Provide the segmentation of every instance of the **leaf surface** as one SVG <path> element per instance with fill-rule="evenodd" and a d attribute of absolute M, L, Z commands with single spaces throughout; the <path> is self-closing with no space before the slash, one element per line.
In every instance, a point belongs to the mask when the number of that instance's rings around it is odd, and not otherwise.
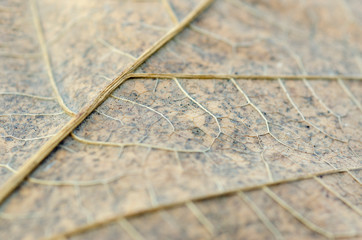
<path fill-rule="evenodd" d="M 261 239 L 284 239 L 357 238 L 361 235 L 361 106 L 362 89 L 360 80 L 361 64 L 361 10 L 359 1 L 306 1 L 298 3 L 291 1 L 245 1 L 230 0 L 215 2 L 192 23 L 151 56 L 76 128 L 1 205 L 0 236 L 5 239 L 35 239 L 54 236 L 78 239 L 172 239 L 243 239 L 249 237 Z M 112 83 L 112 79 L 127 69 L 173 29 L 181 24 L 203 1 L 67 1 L 57 2 L 41 0 L 37 2 L 13 1 L 4 3 L 1 50 L 1 116 L 1 182 L 5 187 L 10 177 L 19 173 L 22 165 L 53 135 L 59 134 L 62 128 Z"/>

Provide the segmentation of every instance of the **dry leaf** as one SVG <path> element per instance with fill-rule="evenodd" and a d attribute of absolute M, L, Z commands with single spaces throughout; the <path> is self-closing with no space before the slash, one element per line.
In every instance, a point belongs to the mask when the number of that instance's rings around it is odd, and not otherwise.
<path fill-rule="evenodd" d="M 0 239 L 70 238 L 75 239 L 293 239 L 358 238 L 362 236 L 361 140 L 362 132 L 361 36 L 362 32 L 362 6 L 359 0 L 308 1 L 174 0 L 83 1 L 18 0 L 0 2 L 0 185 Z"/>

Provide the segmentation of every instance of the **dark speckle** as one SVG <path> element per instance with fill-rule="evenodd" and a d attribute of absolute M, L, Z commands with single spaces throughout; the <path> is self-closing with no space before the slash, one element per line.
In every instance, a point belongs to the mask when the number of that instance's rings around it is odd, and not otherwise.
<path fill-rule="evenodd" d="M 192 130 L 192 133 L 197 136 L 204 136 L 205 134 L 200 128 L 196 127 L 195 126 Z"/>

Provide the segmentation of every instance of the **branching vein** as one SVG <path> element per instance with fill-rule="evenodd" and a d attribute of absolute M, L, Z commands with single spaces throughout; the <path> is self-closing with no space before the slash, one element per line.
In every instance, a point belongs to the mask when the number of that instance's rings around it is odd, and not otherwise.
<path fill-rule="evenodd" d="M 42 27 L 40 22 L 38 10 L 36 5 L 35 0 L 31 0 L 30 3 L 31 10 L 32 12 L 33 20 L 37 33 L 42 53 L 46 66 L 49 79 L 55 95 L 58 102 L 61 107 L 68 115 L 73 116 L 76 114 L 66 106 L 58 90 L 58 88 L 55 81 L 48 51 L 44 38 Z"/>

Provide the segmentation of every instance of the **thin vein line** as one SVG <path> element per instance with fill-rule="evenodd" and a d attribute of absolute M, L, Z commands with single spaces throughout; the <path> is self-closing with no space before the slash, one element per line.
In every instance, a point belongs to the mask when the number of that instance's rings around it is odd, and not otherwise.
<path fill-rule="evenodd" d="M 204 29 L 193 24 L 191 24 L 190 27 L 190 29 L 200 34 L 202 34 L 215 39 L 219 41 L 223 42 L 233 47 L 236 45 L 235 43 L 228 40 L 229 39 L 223 38 L 223 37 L 216 34 L 208 31 Z"/>
<path fill-rule="evenodd" d="M 36 5 L 35 0 L 30 0 L 30 4 L 32 15 L 33 20 L 36 30 L 41 49 L 42 54 L 46 65 L 48 77 L 49 77 L 51 85 L 56 96 L 57 101 L 61 107 L 67 114 L 71 116 L 75 116 L 76 114 L 66 106 L 58 90 L 54 77 L 49 56 L 49 53 L 45 42 L 44 35 L 40 21 L 39 13 Z"/>
<path fill-rule="evenodd" d="M 311 93 L 312 93 L 313 97 L 315 97 L 320 104 L 328 111 L 338 118 L 339 122 L 341 121 L 340 116 L 336 113 L 329 107 L 328 107 L 318 95 L 310 83 L 305 79 L 303 79 L 303 82 Z M 336 80 L 339 81 L 339 80 L 340 79 Z M 342 129 L 342 126 L 341 127 Z"/>
<path fill-rule="evenodd" d="M 22 138 L 16 137 L 12 135 L 3 135 L 5 136 L 0 135 L 0 137 L 6 138 L 8 137 L 21 141 L 31 141 L 43 139 L 48 138 L 55 136 L 54 134 L 52 135 L 48 135 L 32 138 Z"/>
<path fill-rule="evenodd" d="M 120 125 L 124 125 L 124 124 L 121 119 L 118 119 L 113 117 L 98 110 L 93 111 L 101 115 L 103 115 L 103 116 L 119 122 L 122 124 Z"/>
<path fill-rule="evenodd" d="M 236 82 L 234 78 L 232 78 L 230 79 L 232 83 L 237 89 L 244 97 L 247 101 L 247 105 L 248 104 L 254 108 L 259 114 L 260 116 L 265 122 L 267 130 L 267 133 L 279 143 L 289 148 L 291 147 L 281 141 L 276 137 L 275 137 L 273 133 L 271 133 L 269 125 L 269 122 L 259 108 L 257 108 L 255 104 L 252 102 L 251 101 L 247 94 L 246 94 Z M 272 182 L 273 179 L 273 176 L 271 171 L 270 168 L 269 164 L 264 157 L 265 148 L 261 154 L 261 158 L 266 168 L 267 173 L 269 178 Z M 259 139 L 259 135 L 258 133 L 258 137 Z"/>
<path fill-rule="evenodd" d="M 230 79 L 233 84 L 237 89 L 245 98 L 247 100 L 247 104 L 250 104 L 259 114 L 261 118 L 263 118 L 264 121 L 266 125 L 267 131 L 269 133 L 272 135 L 270 131 L 269 122 L 265 117 L 259 108 L 257 108 L 255 104 L 252 102 L 248 96 L 241 88 L 232 77 L 231 79 Z"/>
<path fill-rule="evenodd" d="M 168 147 L 164 147 L 138 142 L 121 143 L 113 142 L 96 141 L 90 140 L 80 137 L 73 133 L 71 133 L 71 137 L 75 140 L 82 143 L 86 144 L 102 146 L 124 147 L 129 146 L 136 146 L 154 149 L 169 151 L 173 151 L 189 153 L 202 153 L 207 151 L 211 148 L 207 148 L 203 150 L 182 149 L 177 149 Z"/>
<path fill-rule="evenodd" d="M 338 80 L 337 80 L 339 84 L 342 88 L 347 94 L 359 109 L 361 111 L 362 111 L 362 107 L 358 100 L 355 97 L 348 87 L 346 86 L 343 80 L 344 79 L 338 78 Z"/>
<path fill-rule="evenodd" d="M 98 41 L 104 46 L 110 49 L 111 51 L 121 55 L 129 58 L 133 60 L 137 60 L 138 59 L 129 53 L 125 52 L 124 52 L 117 48 L 112 45 L 103 39 L 102 38 L 98 38 Z"/>
<path fill-rule="evenodd" d="M 184 204 L 187 206 L 187 207 L 193 214 L 198 220 L 205 228 L 211 235 L 212 237 L 215 233 L 215 228 L 214 226 L 201 211 L 192 201 L 189 201 Z"/>
<path fill-rule="evenodd" d="M 286 210 L 298 220 L 307 227 L 313 231 L 318 233 L 328 238 L 334 238 L 334 234 L 333 233 L 322 228 L 318 226 L 304 217 L 302 214 L 297 211 L 271 190 L 267 187 L 263 187 L 263 191 L 276 202 L 282 207 Z"/>
<path fill-rule="evenodd" d="M 12 113 L 0 114 L 0 117 L 11 116 L 55 116 L 65 114 L 64 112 L 60 112 L 56 113 Z"/>
<path fill-rule="evenodd" d="M 162 2 L 166 9 L 168 14 L 170 17 L 174 24 L 178 24 L 179 22 L 179 21 L 169 1 L 170 0 L 162 0 Z"/>
<path fill-rule="evenodd" d="M 2 189 L 0 195 L 0 202 L 3 202 L 6 197 L 13 191 L 15 187 L 19 185 L 22 181 L 50 152 L 53 149 L 57 146 L 62 139 L 63 139 L 91 113 L 112 91 L 130 77 L 144 77 L 161 76 L 156 74 L 135 75 L 129 73 L 134 70 L 143 62 L 161 47 L 168 41 L 172 38 L 172 37 L 157 47 L 155 44 L 151 49 L 150 53 L 140 57 L 131 68 L 128 69 L 115 79 L 112 82 L 107 88 L 102 91 L 95 101 L 86 107 L 73 119 L 69 122 L 55 138 L 55 140 L 52 139 L 48 145 L 48 142 L 45 146 L 52 149 L 45 151 L 43 147 L 33 158 L 32 164 L 28 164 L 27 169 L 23 175 L 23 176 L 18 177 L 22 179 L 16 181 L 15 185 L 8 192 Z M 159 77 L 162 78 L 174 78 L 172 77 L 196 78 L 207 79 L 216 75 L 181 75 L 170 74 L 166 77 Z M 283 78 L 279 76 L 277 77 L 265 76 L 255 76 L 254 78 L 272 79 Z M 340 76 L 338 78 L 348 79 L 352 79 L 361 80 L 361 77 L 346 77 Z M 322 75 L 322 79 L 326 79 L 335 80 L 338 76 L 330 77 L 332 76 L 323 77 Z M 222 76 L 217 76 L 214 78 L 222 78 L 229 79 L 231 75 L 226 75 Z M 284 79 L 298 79 L 299 76 L 295 77 L 291 76 L 285 76 Z M 316 76 L 303 76 L 303 78 L 313 79 L 317 79 Z M 243 76 L 232 76 L 235 78 L 243 78 Z M 178 26 L 180 32 L 184 27 Z M 7 181 L 4 185 L 9 185 Z M 247 76 L 248 79 L 253 76 Z M 174 37 L 178 32 L 173 35 Z M 320 75 L 318 79 L 321 79 Z M 170 33 L 167 35 L 171 35 Z M 5 191 L 5 195 L 3 194 Z"/>
<path fill-rule="evenodd" d="M 109 84 L 95 97 L 93 101 L 80 110 L 78 114 L 73 117 L 59 132 L 48 141 L 30 158 L 26 161 L 20 169 L 17 174 L 15 174 L 5 182 L 0 190 L 0 204 L 4 202 L 7 198 L 23 181 L 58 145 L 63 140 L 88 116 L 102 103 L 107 99 L 110 94 L 131 76 L 130 73 L 135 70 L 151 56 L 177 35 L 186 27 L 214 1 L 212 0 L 204 0 L 201 4 L 196 7 L 182 22 L 173 28 L 165 35 L 139 57 L 131 66 L 127 68 Z M 38 26 L 40 25 L 39 20 L 40 19 L 34 18 L 34 20 L 38 21 Z M 37 11 L 34 8 L 34 4 L 32 4 L 33 11 Z"/>
<path fill-rule="evenodd" d="M 188 92 L 184 89 L 180 83 L 177 78 L 173 78 L 173 79 L 176 83 L 179 88 L 187 98 L 188 98 L 193 102 L 198 105 L 198 106 L 212 117 L 213 117 L 216 122 L 216 123 L 218 127 L 218 133 L 216 137 L 214 138 L 215 140 L 219 137 L 222 132 L 221 127 L 219 121 L 216 116 L 207 109 L 193 98 L 190 96 Z"/>
<path fill-rule="evenodd" d="M 247 101 L 247 103 L 255 109 L 263 120 L 264 120 L 266 127 L 267 131 L 266 133 L 258 134 L 258 136 L 262 136 L 268 134 L 280 144 L 288 148 L 293 149 L 299 152 L 303 152 L 306 153 L 306 152 L 295 147 L 290 146 L 277 138 L 270 130 L 270 125 L 272 125 L 273 124 L 269 122 L 260 109 L 252 102 L 248 96 L 241 88 L 236 82 L 235 79 L 231 78 L 230 80 L 241 94 L 243 94 L 243 95 Z M 269 177 L 272 177 L 272 173 L 270 171 L 269 165 L 267 169 L 269 171 L 268 173 Z M 268 162 L 264 161 L 265 164 L 268 164 L 266 163 Z M 266 159 L 261 159 L 264 160 Z"/>
<path fill-rule="evenodd" d="M 347 170 L 347 172 L 357 183 L 362 184 L 362 182 L 349 170 Z"/>
<path fill-rule="evenodd" d="M 334 188 L 325 183 L 322 179 L 318 177 L 314 177 L 315 181 L 316 181 L 320 184 L 326 189 L 333 194 L 341 201 L 347 206 L 353 210 L 358 214 L 361 216 L 362 216 L 362 210 L 361 210 L 348 200 L 340 195 L 337 191 L 333 189 Z"/>
<path fill-rule="evenodd" d="M 83 20 L 87 20 L 87 18 L 90 14 L 94 13 L 93 12 L 89 13 L 85 13 L 76 16 L 66 23 L 64 27 L 55 33 L 53 37 L 47 41 L 48 45 L 52 45 L 61 39 L 64 35 L 68 33 L 69 29 L 70 31 L 72 27 L 79 23 Z"/>
<path fill-rule="evenodd" d="M 0 95 L 15 95 L 29 97 L 36 99 L 44 100 L 49 101 L 53 101 L 56 100 L 52 97 L 48 97 L 36 95 L 29 94 L 25 93 L 17 92 L 0 92 Z"/>
<path fill-rule="evenodd" d="M 127 233 L 132 239 L 137 240 L 144 240 L 143 236 L 135 229 L 129 221 L 125 219 L 121 219 L 118 223 Z"/>
<path fill-rule="evenodd" d="M 244 192 L 241 191 L 237 193 L 241 198 L 255 213 L 263 223 L 274 236 L 275 238 L 279 240 L 284 239 L 284 238 L 278 229 L 274 226 L 268 218 L 260 209 Z"/>
<path fill-rule="evenodd" d="M 279 84 L 281 87 L 284 93 L 291 104 L 298 113 L 304 122 L 308 124 L 314 128 L 318 131 L 325 135 L 331 139 L 344 143 L 347 143 L 347 141 L 334 137 L 330 135 L 323 130 L 321 129 L 313 123 L 306 119 L 305 117 L 292 98 L 287 90 L 285 85 L 281 79 L 278 79 Z"/>
<path fill-rule="evenodd" d="M 149 208 L 123 214 L 119 214 L 108 218 L 85 225 L 76 228 L 72 230 L 55 235 L 47 238 L 49 240 L 54 239 L 58 239 L 61 237 L 69 237 L 81 234 L 85 232 L 99 228 L 111 223 L 119 221 L 119 219 L 137 216 L 144 214 L 155 212 L 159 210 L 169 209 L 175 207 L 181 206 L 185 204 L 190 201 L 195 202 L 206 200 L 219 197 L 231 195 L 235 194 L 241 191 L 247 191 L 261 189 L 264 187 L 268 187 L 278 185 L 280 184 L 293 182 L 312 178 L 316 176 L 328 175 L 333 174 L 342 173 L 346 172 L 350 170 L 361 170 L 362 168 L 357 168 L 355 169 L 348 169 L 338 170 L 334 169 L 309 175 L 310 176 L 302 176 L 294 178 L 283 180 L 276 181 L 272 183 L 267 183 L 253 186 L 249 187 L 245 187 L 233 189 L 221 192 L 213 193 L 201 196 L 194 197 L 190 199 L 180 201 L 167 204 L 164 204 Z"/>
<path fill-rule="evenodd" d="M 35 178 L 28 178 L 28 181 L 35 184 L 50 186 L 73 186 L 86 187 L 100 185 L 108 184 L 119 180 L 124 177 L 132 176 L 133 175 L 135 176 L 140 174 L 140 172 L 134 171 L 130 172 L 126 173 L 122 172 L 117 174 L 114 176 L 104 179 L 98 179 L 81 181 L 71 180 L 50 180 Z M 12 171 L 12 172 L 16 173 L 17 171 L 16 170 Z M 2 167 L 1 164 L 0 167 Z"/>
<path fill-rule="evenodd" d="M 92 215 L 88 209 L 83 205 L 81 195 L 81 191 L 79 187 L 80 186 L 74 186 L 74 188 L 76 195 L 76 200 L 78 207 L 79 208 L 81 213 L 86 217 L 87 221 L 88 222 L 92 222 L 93 218 Z"/>
<path fill-rule="evenodd" d="M 290 26 L 290 24 L 279 21 L 275 18 L 267 14 L 267 12 L 264 12 L 257 9 L 242 1 L 233 0 L 229 0 L 229 2 L 233 3 L 250 14 L 260 19 L 281 29 L 281 30 L 294 32 L 296 33 L 304 36 L 306 34 L 306 30 L 293 27 Z"/>
<path fill-rule="evenodd" d="M 266 76 L 260 75 L 245 75 L 223 74 L 195 74 L 173 73 L 165 73 L 161 74 L 157 73 L 130 73 L 129 78 L 154 78 L 169 79 L 178 78 L 183 79 L 181 78 L 188 79 L 218 79 L 229 80 L 230 78 L 239 79 L 251 79 L 274 80 L 282 79 L 289 80 L 287 79 L 293 80 L 301 80 L 305 79 L 312 80 L 335 80 L 339 79 L 353 80 L 357 80 L 362 81 L 362 76 L 354 76 L 332 75 L 264 75 Z"/>
<path fill-rule="evenodd" d="M 333 111 L 330 107 L 327 106 L 324 102 L 318 95 L 315 91 L 311 84 L 305 79 L 303 79 L 303 82 L 311 93 L 312 93 L 313 97 L 317 99 L 317 100 L 322 106 L 323 107 L 331 114 L 337 118 L 339 126 L 342 132 L 343 132 L 343 126 L 341 116 Z M 338 83 L 340 79 L 338 79 L 337 81 Z"/>
<path fill-rule="evenodd" d="M 0 164 L 0 167 L 4 168 L 13 173 L 16 173 L 17 171 L 7 164 Z"/>
<path fill-rule="evenodd" d="M 175 128 L 171 121 L 163 114 L 160 112 L 148 106 L 131 100 L 124 98 L 113 95 L 110 96 L 118 100 L 128 102 L 133 104 L 136 105 L 143 107 L 159 115 L 164 119 L 171 125 L 172 131 L 173 133 L 175 130 Z"/>

